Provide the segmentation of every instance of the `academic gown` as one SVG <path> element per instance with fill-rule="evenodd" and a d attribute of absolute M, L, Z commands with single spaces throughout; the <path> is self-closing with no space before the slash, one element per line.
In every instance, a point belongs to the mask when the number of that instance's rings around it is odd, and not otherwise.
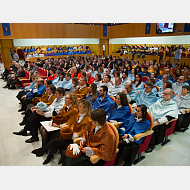
<path fill-rule="evenodd" d="M 137 84 L 136 83 L 132 83 L 133 90 L 134 89 L 139 90 L 140 91 L 144 89 L 144 82 L 140 82 L 142 83 L 137 87 L 136 86 Z"/>
<path fill-rule="evenodd" d="M 131 97 L 131 100 L 136 101 L 138 94 L 137 90 L 133 89 L 132 91 L 127 94 Z"/>
<path fill-rule="evenodd" d="M 149 120 L 136 122 L 136 119 L 132 118 L 137 115 L 136 114 L 136 113 L 133 114 L 126 119 L 120 126 L 121 127 L 117 129 L 119 133 L 119 137 L 121 141 L 122 139 L 121 137 L 125 134 L 129 134 L 134 138 L 135 135 L 141 133 L 148 131 L 150 127 L 150 123 Z M 138 141 L 134 140 L 134 142 L 138 144 L 142 144 L 143 140 L 145 139 L 143 138 L 142 138 Z M 125 128 L 125 131 L 124 131 L 120 128 Z"/>
<path fill-rule="evenodd" d="M 186 86 L 185 85 L 189 86 L 190 85 L 186 82 L 185 82 L 181 84 L 180 85 L 177 81 L 176 83 L 173 83 L 172 88 L 176 94 L 180 94 L 182 90 L 182 86 Z"/>
<path fill-rule="evenodd" d="M 110 97 L 107 93 L 103 100 L 102 101 L 98 95 L 97 98 L 92 106 L 93 110 L 95 110 L 99 108 L 105 109 L 104 110 L 108 113 L 110 109 L 111 108 L 112 108 L 115 103 Z"/>
<path fill-rule="evenodd" d="M 94 104 L 95 100 L 90 100 L 92 95 L 89 95 L 87 98 L 86 93 L 83 99 L 86 99 L 90 101 L 92 105 Z"/>
<path fill-rule="evenodd" d="M 108 113 L 108 120 L 115 120 L 119 122 L 124 122 L 131 114 L 128 106 L 122 106 L 121 108 L 117 109 L 118 105 L 116 105 L 116 106 L 113 110 L 111 109 Z"/>
<path fill-rule="evenodd" d="M 148 107 L 149 107 L 157 101 L 157 98 L 155 94 L 151 91 L 149 95 L 147 97 L 145 94 L 145 90 L 142 90 L 138 96 L 136 102 L 137 105 L 142 105 L 143 104 L 147 106 Z"/>
<path fill-rule="evenodd" d="M 160 88 L 163 88 L 163 83 L 164 85 L 163 80 L 161 80 L 156 83 L 154 84 Z M 169 83 L 170 81 L 172 85 L 173 84 L 172 81 L 168 80 Z"/>

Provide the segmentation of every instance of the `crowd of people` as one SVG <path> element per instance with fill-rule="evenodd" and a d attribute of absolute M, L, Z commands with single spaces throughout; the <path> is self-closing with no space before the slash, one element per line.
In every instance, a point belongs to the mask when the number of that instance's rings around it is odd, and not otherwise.
<path fill-rule="evenodd" d="M 39 59 L 35 62 L 26 61 L 23 69 L 15 60 L 10 67 L 5 69 L 3 75 L 3 79 L 7 81 L 7 85 L 3 88 L 15 89 L 15 82 L 19 82 L 19 78 L 24 69 L 29 71 L 31 76 L 31 84 L 23 89 L 18 93 L 17 98 L 20 101 L 21 107 L 18 111 L 24 116 L 20 124 L 24 128 L 17 132 L 13 132 L 14 135 L 32 136 L 24 142 L 29 143 L 39 141 L 38 132 L 39 129 L 42 139 L 42 146 L 32 151 L 37 156 L 41 156 L 48 152 L 47 158 L 42 164 L 46 164 L 50 162 L 54 155 L 59 150 L 63 151 L 62 165 L 103 165 L 107 161 L 113 160 L 115 156 L 117 148 L 119 149 L 115 163 L 117 165 L 124 160 L 124 165 L 128 166 L 132 164 L 144 138 L 142 138 L 138 141 L 135 140 L 135 135 L 147 131 L 150 127 L 150 123 L 147 117 L 147 111 L 151 114 L 154 120 L 154 131 L 148 148 L 145 153 L 152 152 L 157 144 L 163 142 L 165 131 L 167 127 L 165 123 L 178 118 L 174 131 L 183 131 L 187 130 L 190 122 L 188 109 L 190 109 L 190 77 L 189 66 L 183 63 L 179 66 L 177 58 L 173 65 L 168 61 L 164 64 L 161 59 L 158 63 L 154 60 L 150 61 L 143 60 L 142 63 L 128 57 L 89 56 L 81 57 L 69 56 L 65 58 L 61 58 L 41 60 Z M 66 151 L 69 145 L 73 151 L 73 154 L 77 154 L 81 149 L 82 154 L 79 158 L 73 159 L 67 156 Z M 116 147 L 117 141 L 115 134 L 108 126 L 107 122 L 114 124 L 119 134 L 119 143 Z M 39 76 L 38 68 L 41 67 L 48 71 L 48 76 L 45 80 Z M 68 139 L 64 139 L 62 134 L 66 128 L 71 130 L 73 135 Z M 93 155 L 97 155 L 101 158 L 96 164 L 92 164 L 90 159 Z M 48 130 L 42 122 L 52 122 L 53 130 Z M 79 145 L 74 143 L 77 138 L 79 141 Z M 134 113 L 131 114 L 130 107 L 132 107 Z"/>

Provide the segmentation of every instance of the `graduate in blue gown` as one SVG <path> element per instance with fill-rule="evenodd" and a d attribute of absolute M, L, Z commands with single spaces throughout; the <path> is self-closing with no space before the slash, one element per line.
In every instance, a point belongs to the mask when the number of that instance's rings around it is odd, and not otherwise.
<path fill-rule="evenodd" d="M 135 80 L 135 75 L 136 77 L 137 72 L 135 68 L 133 68 L 132 67 L 131 72 L 132 73 L 128 74 L 128 78 L 133 81 Z"/>
<path fill-rule="evenodd" d="M 143 90 L 144 88 L 144 82 L 142 82 L 142 78 L 141 74 L 136 74 L 135 79 L 132 83 L 133 89 L 135 89 L 139 91 Z"/>
<path fill-rule="evenodd" d="M 142 105 L 141 104 L 148 106 L 146 107 L 149 107 L 157 101 L 157 99 L 156 94 L 152 92 L 152 90 L 154 87 L 154 86 L 151 82 L 147 82 L 145 85 L 145 89 L 141 91 L 136 100 L 136 104 L 138 105 Z"/>
<path fill-rule="evenodd" d="M 130 110 L 128 104 L 129 106 L 126 95 L 123 93 L 118 93 L 116 96 L 115 100 L 115 104 L 110 110 L 108 113 L 108 121 L 110 120 L 114 120 L 118 122 L 122 122 L 124 121 L 131 115 Z"/>
<path fill-rule="evenodd" d="M 137 134 L 142 133 L 148 131 L 150 127 L 150 123 L 148 119 L 147 121 L 147 107 L 144 105 L 138 105 L 137 108 L 137 112 L 133 114 L 128 118 L 119 126 L 117 126 L 118 128 L 119 136 L 120 140 L 118 146 L 119 152 L 116 159 L 116 165 L 118 164 L 121 156 L 123 157 L 121 158 L 125 161 L 124 165 L 126 166 L 128 166 L 132 165 L 133 162 L 140 147 L 140 145 L 143 142 L 144 138 L 143 138 L 138 141 L 134 140 L 134 136 Z"/>
<path fill-rule="evenodd" d="M 107 93 L 108 92 L 108 88 L 107 87 L 102 85 L 99 89 L 99 95 L 92 106 L 93 110 L 95 110 L 99 108 L 105 109 L 104 110 L 108 113 L 110 109 L 111 108 L 112 108 L 114 104 L 114 102 Z"/>
<path fill-rule="evenodd" d="M 160 88 L 162 88 L 164 83 L 164 82 L 169 81 L 167 82 L 171 82 L 171 84 L 173 84 L 172 81 L 169 80 L 169 76 L 165 74 L 164 73 L 162 80 L 158 81 L 155 85 L 159 87 Z"/>

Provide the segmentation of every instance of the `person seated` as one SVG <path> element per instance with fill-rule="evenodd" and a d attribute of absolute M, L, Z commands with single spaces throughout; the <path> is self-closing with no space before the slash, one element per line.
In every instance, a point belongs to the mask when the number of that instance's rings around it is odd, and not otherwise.
<path fill-rule="evenodd" d="M 49 56 L 49 52 L 47 50 L 44 55 L 45 56 Z"/>
<path fill-rule="evenodd" d="M 65 150 L 69 144 L 71 144 L 75 138 L 81 137 L 85 132 L 89 130 L 92 124 L 92 121 L 90 117 L 93 110 L 92 111 L 92 107 L 89 101 L 87 100 L 81 100 L 79 103 L 78 110 L 79 108 L 79 112 L 77 115 L 75 120 L 75 117 L 71 125 L 67 126 L 72 129 L 73 133 L 73 135 L 71 139 L 65 140 L 60 137 L 53 139 L 47 144 L 42 146 L 42 148 L 36 149 L 31 152 L 37 155 L 35 156 L 41 156 L 46 152 L 47 152 L 49 148 L 50 151 L 47 157 L 47 159 L 42 163 L 44 164 L 48 164 L 52 158 L 55 153 L 60 149 L 64 149 Z M 65 123 L 64 125 L 63 123 L 63 127 L 66 127 Z M 71 114 L 72 113 L 68 114 L 71 115 Z"/>
<path fill-rule="evenodd" d="M 147 82 L 145 85 L 144 91 L 143 89 L 137 97 L 136 102 L 137 103 L 133 103 L 132 106 L 135 110 L 136 109 L 136 105 L 142 105 L 142 104 L 148 107 L 149 107 L 157 101 L 157 98 L 155 93 L 153 91 L 152 93 L 152 88 L 153 90 L 154 86 L 151 82 Z"/>
<path fill-rule="evenodd" d="M 173 81 L 173 76 L 168 73 L 170 73 L 170 69 L 166 68 L 165 70 L 165 74 L 166 74 L 170 77 L 168 79 L 171 81 Z"/>
<path fill-rule="evenodd" d="M 35 50 L 32 56 L 34 57 L 38 57 L 38 54 Z"/>
<path fill-rule="evenodd" d="M 97 91 L 98 91 L 100 86 L 102 85 L 101 75 L 98 73 L 97 75 L 96 73 L 95 80 L 93 83 L 95 83 L 97 86 Z"/>
<path fill-rule="evenodd" d="M 182 86 L 182 88 L 181 93 L 180 93 L 172 99 L 177 103 L 178 109 L 178 119 L 174 130 L 177 131 L 181 131 L 183 132 L 187 130 L 190 122 L 190 112 L 188 112 L 186 113 L 185 109 L 190 109 L 190 94 L 189 96 L 190 89 L 189 85 L 184 85 L 186 86 Z"/>
<path fill-rule="evenodd" d="M 168 88 L 164 90 L 163 94 L 163 98 L 158 100 L 148 108 L 150 109 L 148 110 L 153 117 L 154 121 L 154 126 L 153 130 L 154 132 L 151 138 L 150 145 L 149 143 L 149 147 L 145 152 L 147 153 L 152 152 L 152 151 L 155 147 L 155 145 L 159 144 L 164 141 L 165 131 L 166 130 L 168 126 L 163 123 L 165 123 L 175 118 L 178 118 L 178 107 L 176 103 L 172 98 L 174 94 L 173 90 Z"/>
<path fill-rule="evenodd" d="M 74 93 L 77 95 L 78 99 L 79 100 L 83 99 L 85 95 L 86 93 L 87 95 L 88 90 L 86 85 L 87 81 L 88 80 L 84 77 L 81 77 L 79 81 L 79 86 L 75 91 Z"/>
<path fill-rule="evenodd" d="M 91 54 L 91 51 L 89 47 L 86 52 L 86 54 Z"/>
<path fill-rule="evenodd" d="M 131 100 L 128 99 L 128 97 L 127 98 L 130 105 L 131 103 L 131 106 L 134 102 L 135 104 L 138 94 L 137 90 L 132 87 L 132 83 L 127 83 L 126 82 L 125 89 L 121 91 L 127 95 L 125 96 L 130 96 L 129 97 Z"/>
<path fill-rule="evenodd" d="M 190 80 L 189 75 L 190 75 L 189 66 L 188 65 L 184 65 L 184 67 L 182 71 L 182 75 L 185 76 L 185 81 L 186 81 Z"/>
<path fill-rule="evenodd" d="M 154 84 L 158 82 L 159 81 L 158 77 L 157 79 L 154 72 L 152 72 L 150 78 L 155 80 L 155 83 Z"/>
<path fill-rule="evenodd" d="M 21 97 L 21 109 L 18 110 L 18 112 L 26 111 L 27 105 L 32 103 L 32 99 L 35 97 L 41 97 L 44 92 L 46 87 L 44 85 L 44 80 L 42 78 L 38 78 L 37 81 L 37 82 L 34 86 L 30 91 L 27 91 L 25 95 Z"/>
<path fill-rule="evenodd" d="M 111 120 L 117 121 L 118 122 L 122 122 L 126 119 L 131 115 L 129 107 L 129 105 L 126 95 L 123 93 L 121 92 L 117 94 L 115 99 L 115 103 L 113 107 L 112 107 L 108 113 L 108 121 L 111 122 L 112 122 Z"/>
<path fill-rule="evenodd" d="M 65 78 L 64 80 L 65 73 L 64 72 L 60 72 L 58 76 L 59 76 L 57 80 L 56 78 L 56 82 L 55 79 L 51 82 L 55 85 L 56 89 L 58 87 L 62 87 L 62 83 L 63 85 Z"/>
<path fill-rule="evenodd" d="M 104 110 L 108 113 L 110 109 L 111 108 L 112 108 L 114 104 L 114 102 L 107 93 L 108 91 L 108 90 L 107 86 L 102 85 L 101 87 L 100 85 L 99 92 L 99 96 L 97 96 L 97 98 L 92 106 L 93 108 L 93 110 L 95 110 L 99 108 L 105 109 Z"/>
<path fill-rule="evenodd" d="M 52 126 L 60 128 L 62 128 L 66 126 L 70 126 L 73 124 L 77 123 L 78 109 L 78 102 L 76 94 L 72 93 L 67 93 L 65 97 L 65 104 L 62 108 L 59 113 L 56 117 L 59 117 L 63 120 L 61 124 L 59 125 L 55 123 L 52 122 Z M 42 147 L 46 145 L 50 141 L 55 138 L 59 137 L 60 131 L 60 130 L 51 131 L 47 131 L 41 124 L 40 131 L 42 138 Z M 52 118 L 52 120 L 55 118 L 55 116 L 54 115 Z"/>
<path fill-rule="evenodd" d="M 163 93 L 166 88 L 168 88 L 172 89 L 172 84 L 170 82 L 166 81 L 167 82 L 164 82 L 163 86 L 158 93 L 156 93 L 157 98 L 158 96 L 157 100 L 158 99 L 163 97 Z M 175 95 L 174 96 L 175 98 Z"/>
<path fill-rule="evenodd" d="M 68 50 L 73 50 L 73 47 L 72 49 L 71 45 L 69 45 Z"/>
<path fill-rule="evenodd" d="M 128 76 L 128 72 L 126 71 L 127 72 L 123 72 L 122 75 L 122 84 L 124 87 L 126 83 L 131 82 L 131 80 Z"/>
<path fill-rule="evenodd" d="M 119 152 L 117 155 L 116 162 L 115 160 L 115 165 L 118 165 L 122 155 L 123 160 L 125 161 L 123 165 L 126 166 L 131 166 L 133 162 L 135 159 L 137 153 L 144 139 L 145 138 L 142 138 L 138 141 L 135 140 L 134 137 L 137 134 L 142 133 L 148 131 L 150 127 L 150 123 L 148 119 L 147 121 L 147 107 L 144 105 L 138 105 L 137 107 L 137 111 L 126 119 L 122 124 L 118 124 L 118 123 L 115 124 L 117 128 L 119 134 L 119 138 L 120 140 L 118 146 Z"/>
<path fill-rule="evenodd" d="M 112 83 L 110 82 L 111 78 L 111 76 L 109 75 L 104 75 L 104 80 L 102 84 L 103 85 L 107 87 L 109 91 L 112 87 Z"/>
<path fill-rule="evenodd" d="M 78 78 L 77 77 L 73 77 L 72 80 L 72 84 L 70 89 L 69 92 L 74 93 L 78 87 L 79 82 L 78 84 Z"/>
<path fill-rule="evenodd" d="M 58 48 L 59 51 L 63 51 L 63 49 L 60 45 Z"/>
<path fill-rule="evenodd" d="M 176 94 L 180 94 L 183 86 L 187 85 L 188 86 L 190 85 L 186 82 L 185 81 L 185 77 L 182 75 L 178 77 L 177 82 L 173 83 L 172 88 Z"/>
<path fill-rule="evenodd" d="M 72 83 L 71 74 L 70 73 L 67 73 L 66 72 L 64 81 L 61 86 L 62 87 L 66 90 L 64 91 L 69 91 L 71 87 Z"/>
<path fill-rule="evenodd" d="M 52 79 L 52 84 L 55 85 L 59 79 L 59 74 L 63 71 L 61 71 L 57 68 L 56 72 L 55 73 L 55 77 L 53 81 Z"/>
<path fill-rule="evenodd" d="M 80 71 L 82 72 L 77 74 L 79 75 L 77 76 L 80 81 L 81 76 L 82 77 L 85 77 L 86 79 L 86 72 L 84 71 Z"/>
<path fill-rule="evenodd" d="M 172 84 L 173 84 L 172 81 L 169 80 L 169 76 L 166 74 L 164 74 L 162 78 L 163 79 L 154 84 L 160 88 L 164 88 L 163 87 L 164 82 L 168 82 L 167 81 L 171 83 Z"/>
<path fill-rule="evenodd" d="M 94 77 L 91 76 L 91 72 L 88 72 L 86 71 L 87 84 L 89 85 L 94 82 L 95 78 L 94 80 Z"/>
<path fill-rule="evenodd" d="M 43 96 L 38 99 L 40 101 L 38 102 L 42 102 L 46 103 L 47 107 L 52 104 L 56 97 L 55 96 L 56 87 L 53 85 L 51 84 L 47 86 L 46 89 L 46 93 L 42 95 Z M 28 104 L 25 112 L 25 115 L 22 122 L 18 124 L 21 126 L 23 125 L 27 125 L 26 124 L 28 121 L 32 113 L 32 111 L 33 111 L 38 108 L 33 104 Z"/>
<path fill-rule="evenodd" d="M 56 57 L 57 55 L 61 55 L 63 54 L 59 51 L 56 52 Z"/>
<path fill-rule="evenodd" d="M 133 68 L 132 67 L 131 72 L 128 76 L 129 79 L 133 81 L 135 80 L 135 77 L 137 72 L 135 68 Z"/>
<path fill-rule="evenodd" d="M 76 67 L 71 67 L 70 72 L 71 76 L 71 80 L 73 77 L 77 77 L 78 75 L 78 71 Z"/>
<path fill-rule="evenodd" d="M 142 77 L 145 76 L 150 78 L 151 76 L 150 72 L 148 72 L 148 68 L 146 67 L 143 68 Z"/>
<path fill-rule="evenodd" d="M 24 48 L 24 53 L 26 53 L 30 51 L 30 49 L 29 51 L 27 47 Z"/>
<path fill-rule="evenodd" d="M 105 161 L 110 161 L 114 159 L 116 152 L 117 147 L 116 146 L 116 137 L 113 131 L 108 126 L 106 122 L 106 114 L 105 110 L 101 109 L 97 109 L 92 112 L 91 116 L 92 122 L 92 124 L 89 130 L 83 134 L 82 138 L 80 142 L 80 146 L 82 147 L 82 154 L 79 158 L 73 159 L 66 156 L 66 151 L 64 152 L 63 165 L 67 166 L 68 165 L 79 166 L 83 166 L 83 165 L 87 166 L 91 166 L 104 165 Z M 96 155 L 100 157 L 100 159 L 96 164 L 92 164 L 90 161 L 90 157 L 94 155 Z"/>
<path fill-rule="evenodd" d="M 144 85 L 145 85 L 143 81 L 142 83 L 142 76 L 140 74 L 136 74 L 135 79 L 132 83 L 133 88 L 139 91 L 140 91 L 144 89 Z"/>
<path fill-rule="evenodd" d="M 95 78 L 96 74 L 98 74 L 97 67 L 94 65 L 92 65 L 92 67 L 91 76 Z"/>
<path fill-rule="evenodd" d="M 49 55 L 51 56 L 55 56 L 57 54 L 52 50 Z"/>
<path fill-rule="evenodd" d="M 2 87 L 5 88 L 12 89 L 16 89 L 15 84 L 15 83 L 19 83 L 21 86 L 21 81 L 18 79 L 21 77 L 25 77 L 25 73 L 23 67 L 18 65 L 17 68 L 18 68 L 17 72 L 10 77 L 9 76 L 7 82 L 6 86 Z"/>
<path fill-rule="evenodd" d="M 23 129 L 18 132 L 13 132 L 13 134 L 18 135 L 24 136 L 28 136 L 26 131 L 30 131 L 32 136 L 32 137 L 24 142 L 28 143 L 31 143 L 37 141 L 39 141 L 38 134 L 38 129 L 40 128 L 41 124 L 40 122 L 45 121 L 50 121 L 52 117 L 52 116 L 56 116 L 60 112 L 63 107 L 65 103 L 65 99 L 64 96 L 65 92 L 64 88 L 60 87 L 56 89 L 55 95 L 56 99 L 53 102 L 47 109 L 45 112 L 37 110 L 33 110 L 33 111 L 27 123 Z"/>
<path fill-rule="evenodd" d="M 52 51 L 52 48 L 50 48 L 49 44 L 47 50 L 48 51 Z"/>
<path fill-rule="evenodd" d="M 108 90 L 108 94 L 111 96 L 116 97 L 116 95 L 117 95 L 120 91 L 121 93 L 124 88 L 125 87 L 121 84 L 122 80 L 121 78 L 115 78 L 115 85 L 111 87 L 112 88 Z"/>
<path fill-rule="evenodd" d="M 49 72 L 50 74 L 50 76 L 45 80 L 49 80 L 53 81 L 54 80 L 56 76 L 55 73 L 55 69 L 54 68 L 50 68 Z"/>
<path fill-rule="evenodd" d="M 30 52 L 32 52 L 36 51 L 33 45 L 32 47 L 31 45 Z"/>
<path fill-rule="evenodd" d="M 90 101 L 92 105 L 93 105 L 93 104 L 97 98 L 97 85 L 95 83 L 91 83 L 88 88 L 88 91 L 86 95 L 85 93 L 84 99 L 86 99 Z"/>

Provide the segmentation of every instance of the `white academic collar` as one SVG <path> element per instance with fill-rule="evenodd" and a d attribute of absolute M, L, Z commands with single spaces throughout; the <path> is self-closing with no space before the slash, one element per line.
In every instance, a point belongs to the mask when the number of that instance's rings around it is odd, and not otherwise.
<path fill-rule="evenodd" d="M 53 92 L 51 95 L 48 95 L 49 99 L 53 96 Z"/>
<path fill-rule="evenodd" d="M 123 105 L 117 105 L 117 109 L 120 109 L 122 106 Z"/>
<path fill-rule="evenodd" d="M 95 130 L 94 134 L 100 129 L 103 125 L 101 126 L 97 126 L 96 125 Z"/>
<path fill-rule="evenodd" d="M 86 86 L 86 83 L 84 86 L 80 86 L 79 88 L 80 90 Z"/>
<path fill-rule="evenodd" d="M 135 120 L 136 118 L 136 122 L 138 122 L 142 121 L 142 118 L 140 118 L 136 117 Z"/>
<path fill-rule="evenodd" d="M 66 108 L 67 106 L 68 110 L 70 109 L 71 105 L 69 107 L 67 104 Z"/>
<path fill-rule="evenodd" d="M 184 98 L 188 95 L 190 94 L 188 94 L 184 96 L 181 94 L 181 97 Z"/>
<path fill-rule="evenodd" d="M 145 91 L 145 95 L 147 96 L 151 93 L 146 93 Z"/>

